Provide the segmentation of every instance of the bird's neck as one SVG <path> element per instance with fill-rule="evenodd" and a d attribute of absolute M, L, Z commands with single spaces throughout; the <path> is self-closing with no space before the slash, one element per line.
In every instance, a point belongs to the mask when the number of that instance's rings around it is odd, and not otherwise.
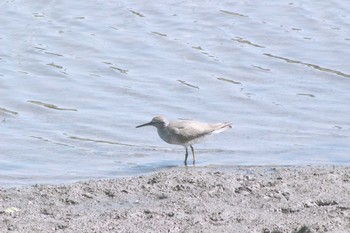
<path fill-rule="evenodd" d="M 160 138 L 169 143 L 170 139 L 170 135 L 169 134 L 166 126 L 161 126 L 163 127 L 157 127 L 157 131 L 159 136 L 160 136 Z"/>

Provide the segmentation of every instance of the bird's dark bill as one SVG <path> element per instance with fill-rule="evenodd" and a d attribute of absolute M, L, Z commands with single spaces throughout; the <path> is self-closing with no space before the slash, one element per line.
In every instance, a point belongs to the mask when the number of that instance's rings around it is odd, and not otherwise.
<path fill-rule="evenodd" d="M 141 125 L 136 126 L 136 128 L 138 128 L 151 125 L 151 122 L 146 123 Z"/>

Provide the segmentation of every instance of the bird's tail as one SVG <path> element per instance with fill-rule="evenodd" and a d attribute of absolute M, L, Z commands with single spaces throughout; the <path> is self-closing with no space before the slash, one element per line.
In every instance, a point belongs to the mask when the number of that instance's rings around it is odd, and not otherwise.
<path fill-rule="evenodd" d="M 226 123 L 219 123 L 217 124 L 217 128 L 212 132 L 216 134 L 219 133 L 220 133 L 228 129 L 228 128 L 232 128 L 232 123 L 230 122 Z"/>

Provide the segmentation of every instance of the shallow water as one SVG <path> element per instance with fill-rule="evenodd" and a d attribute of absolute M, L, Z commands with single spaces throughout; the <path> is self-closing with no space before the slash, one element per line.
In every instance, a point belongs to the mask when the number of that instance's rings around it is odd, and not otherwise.
<path fill-rule="evenodd" d="M 160 3 L 142 3 L 134 1 L 7 1 L 0 3 L 0 94 L 0 186 L 30 185 L 37 183 L 63 183 L 89 179 L 136 175 L 174 166 L 183 166 L 184 150 L 181 146 L 168 145 L 159 139 L 154 128 L 135 128 L 135 126 L 149 121 L 155 115 L 162 114 L 171 119 L 190 118 L 211 122 L 232 121 L 235 127 L 197 146 L 197 166 L 216 165 L 265 165 L 350 164 L 350 91 L 350 70 L 349 66 L 350 48 L 350 5 L 344 0 L 329 2 L 283 1 L 273 2 L 249 1 L 236 2 L 228 1 L 193 1 L 189 2 L 167 1 Z"/>

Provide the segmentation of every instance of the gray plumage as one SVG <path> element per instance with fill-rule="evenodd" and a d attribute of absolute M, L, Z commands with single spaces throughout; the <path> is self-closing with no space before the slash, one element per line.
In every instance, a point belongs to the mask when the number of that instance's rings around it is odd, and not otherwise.
<path fill-rule="evenodd" d="M 194 149 L 192 145 L 198 143 L 202 141 L 209 136 L 213 134 L 221 133 L 227 129 L 232 127 L 230 123 L 216 123 L 212 124 L 208 123 L 200 122 L 192 120 L 177 120 L 169 122 L 165 117 L 161 116 L 156 116 L 150 122 L 140 125 L 135 128 L 146 126 L 153 126 L 157 128 L 158 134 L 166 143 L 180 145 L 184 146 L 186 150 L 185 159 L 185 165 L 187 165 L 188 147 L 190 147 L 193 155 L 193 164 L 195 164 L 195 156 Z"/>

